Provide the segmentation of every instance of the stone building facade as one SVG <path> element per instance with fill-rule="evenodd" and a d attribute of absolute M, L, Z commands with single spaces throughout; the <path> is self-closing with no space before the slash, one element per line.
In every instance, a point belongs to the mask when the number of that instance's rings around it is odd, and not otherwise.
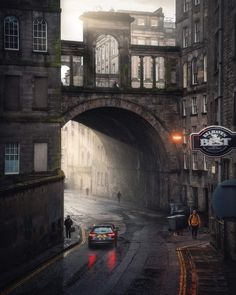
<path fill-rule="evenodd" d="M 0 194 L 1 209 L 0 220 L 0 234 L 3 239 L 1 246 L 1 266 L 5 270 L 18 260 L 22 260 L 61 240 L 63 231 L 63 177 L 60 173 L 60 124 L 59 119 L 60 110 L 60 0 L 39 1 L 33 0 L 29 1 L 21 0 L 17 1 L 9 0 L 1 0 L 0 5 L 0 117 L 0 158 L 1 189 Z M 8 257 L 12 254 L 16 258 L 9 261 Z M 36 208 L 36 202 L 42 203 Z"/>
<path fill-rule="evenodd" d="M 75 189 L 82 195 L 91 195 L 105 197 L 110 197 L 109 186 L 110 181 L 109 176 L 108 165 L 109 165 L 104 145 L 95 131 L 89 128 L 84 125 L 74 121 L 69 121 L 62 129 L 62 162 L 61 160 L 62 169 L 65 174 L 65 186 L 70 189 Z"/>
<path fill-rule="evenodd" d="M 227 0 L 225 1 L 220 0 L 218 1 L 208 1 L 208 10 L 212 12 L 208 18 L 209 37 L 208 38 L 208 85 L 207 83 L 209 101 L 208 106 L 209 107 L 208 120 L 208 125 L 221 125 L 235 132 L 236 130 L 236 89 L 235 85 L 236 73 L 235 59 L 236 53 L 236 1 Z M 226 256 L 236 260 L 236 216 L 222 220 L 213 215 L 211 218 L 211 230 L 213 243 L 224 252 Z M 210 176 L 209 181 L 211 196 L 218 183 L 228 179 L 236 179 L 236 160 L 235 149 L 232 152 L 221 158 L 212 159 L 210 164 L 215 173 Z"/>
<path fill-rule="evenodd" d="M 189 206 L 197 207 L 206 217 L 205 221 L 209 226 L 213 244 L 227 256 L 236 261 L 236 222 L 235 218 L 218 219 L 212 207 L 213 193 L 218 184 L 227 179 L 236 179 L 236 159 L 234 151 L 220 158 L 205 156 L 198 152 L 192 152 L 189 146 L 189 133 L 198 132 L 206 126 L 217 125 L 223 126 L 235 132 L 236 120 L 235 101 L 235 82 L 236 72 L 235 61 L 236 1 L 216 1 L 184 0 L 176 2 L 177 45 L 181 47 L 181 72 L 183 92 L 182 105 L 182 117 L 184 141 L 183 148 L 183 198 Z"/>
<path fill-rule="evenodd" d="M 182 169 L 182 202 L 190 207 L 197 207 L 207 218 L 209 209 L 209 202 L 207 176 L 209 167 L 207 158 L 199 152 L 192 152 L 190 148 L 190 134 L 199 131 L 208 125 L 207 118 L 208 106 L 207 102 L 208 98 L 207 91 L 207 1 L 190 1 L 182 0 L 176 2 L 176 8 L 177 44 L 181 49 L 180 69 L 181 75 L 181 85 L 183 89 L 183 97 L 181 101 L 181 111 L 183 142 Z"/>

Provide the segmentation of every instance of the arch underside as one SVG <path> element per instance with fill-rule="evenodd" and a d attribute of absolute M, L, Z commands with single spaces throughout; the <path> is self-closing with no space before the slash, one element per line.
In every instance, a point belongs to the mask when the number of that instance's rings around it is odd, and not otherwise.
<path fill-rule="evenodd" d="M 115 194 L 116 191 L 121 190 L 126 200 L 137 203 L 152 208 L 166 208 L 171 195 L 176 189 L 171 188 L 177 183 L 176 176 L 170 171 L 177 170 L 173 165 L 173 157 L 176 157 L 174 148 L 171 149 L 167 142 L 169 134 L 158 118 L 144 108 L 137 104 L 122 100 L 110 99 L 98 99 L 79 104 L 68 112 L 64 114 L 64 121 L 73 120 L 83 124 L 97 132 L 105 148 L 109 166 L 113 172 L 113 176 L 116 180 L 111 188 L 111 194 Z"/>

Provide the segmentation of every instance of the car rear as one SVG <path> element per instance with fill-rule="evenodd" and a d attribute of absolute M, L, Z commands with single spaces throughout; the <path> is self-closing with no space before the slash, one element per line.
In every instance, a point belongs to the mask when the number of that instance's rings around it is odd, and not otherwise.
<path fill-rule="evenodd" d="M 91 230 L 88 237 L 88 244 L 89 246 L 96 245 L 101 245 L 108 244 L 116 246 L 117 242 L 117 233 L 113 228 L 112 226 L 94 226 Z"/>

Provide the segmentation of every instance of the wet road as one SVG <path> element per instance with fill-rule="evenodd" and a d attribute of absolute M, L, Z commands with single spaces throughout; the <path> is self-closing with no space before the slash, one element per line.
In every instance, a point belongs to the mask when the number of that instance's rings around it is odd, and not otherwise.
<path fill-rule="evenodd" d="M 166 234 L 167 230 L 165 219 L 159 214 L 143 209 L 134 208 L 131 204 L 119 204 L 112 200 L 108 200 L 80 197 L 77 193 L 70 191 L 66 191 L 65 196 L 65 215 L 70 214 L 75 224 L 80 225 L 86 233 L 89 226 L 95 223 L 104 223 L 109 222 L 113 223 L 120 228 L 118 244 L 117 248 L 109 247 L 104 247 L 89 249 L 87 244 L 87 240 L 66 253 L 53 263 L 13 291 L 11 294 L 37 294 L 50 295 L 54 294 L 83 295 L 128 294 L 126 295 L 136 294 L 177 294 L 178 286 L 178 280 L 174 279 L 173 273 L 174 269 L 171 260 L 169 247 L 164 238 Z M 171 285 L 167 282 L 171 279 Z"/>

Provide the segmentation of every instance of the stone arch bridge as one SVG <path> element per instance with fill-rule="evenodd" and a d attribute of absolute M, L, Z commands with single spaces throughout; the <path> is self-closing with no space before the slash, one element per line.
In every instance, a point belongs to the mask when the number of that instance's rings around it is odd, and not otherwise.
<path fill-rule="evenodd" d="M 66 83 L 62 86 L 62 116 L 65 123 L 71 120 L 80 122 L 115 139 L 124 143 L 130 148 L 123 148 L 123 152 L 114 148 L 110 155 L 111 159 L 119 159 L 119 163 L 127 163 L 122 166 L 124 176 L 126 171 L 135 171 L 131 181 L 133 189 L 126 193 L 133 195 L 149 207 L 156 207 L 167 208 L 170 198 L 180 195 L 179 179 L 180 171 L 180 155 L 176 146 L 171 140 L 171 133 L 180 128 L 180 114 L 179 99 L 181 95 L 178 78 L 178 62 L 179 50 L 175 47 L 167 47 L 136 45 L 130 45 L 130 23 L 134 20 L 128 15 L 123 13 L 105 12 L 88 12 L 81 17 L 84 23 L 84 42 L 62 41 L 62 65 L 67 67 Z M 117 73 L 98 73 L 96 67 L 98 62 L 96 44 L 99 36 L 112 36 L 117 42 L 118 46 Z M 138 87 L 132 87 L 132 56 L 139 59 L 140 74 L 138 78 L 139 82 Z M 97 87 L 97 76 L 118 80 L 119 87 Z M 144 61 L 147 57 L 152 63 L 152 80 L 146 88 L 144 77 Z M 160 57 L 164 59 L 164 86 L 159 88 L 156 63 Z M 104 144 L 108 147 L 109 143 Z"/>

